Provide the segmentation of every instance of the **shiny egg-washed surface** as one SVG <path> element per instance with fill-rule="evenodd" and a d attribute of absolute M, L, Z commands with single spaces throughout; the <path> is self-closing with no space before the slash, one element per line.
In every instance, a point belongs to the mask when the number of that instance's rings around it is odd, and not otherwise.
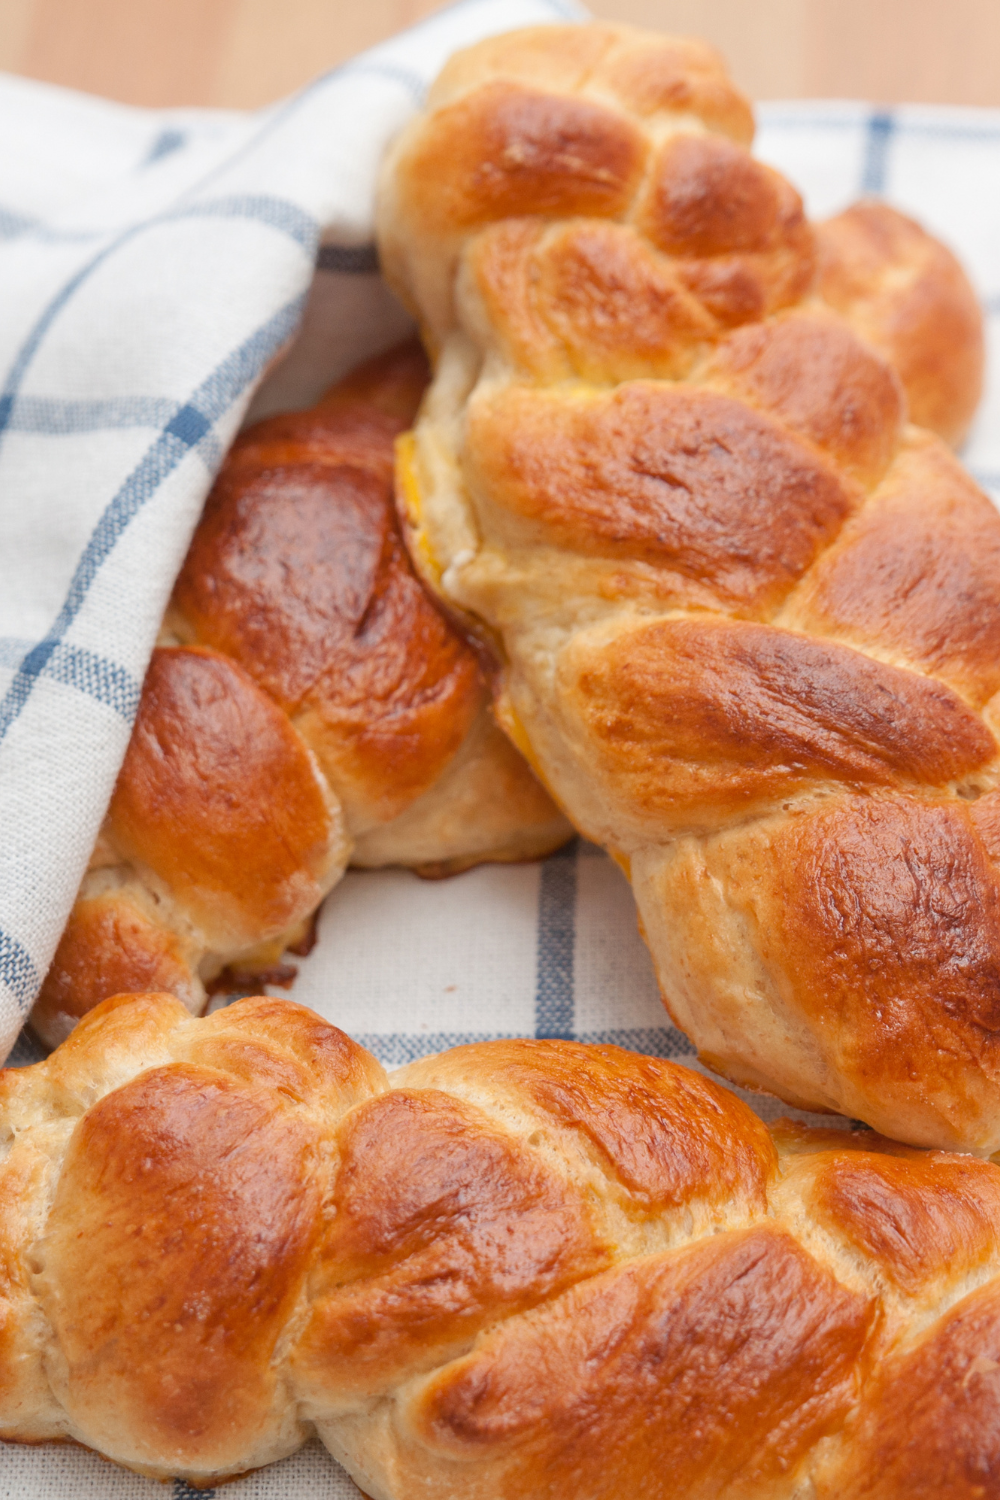
<path fill-rule="evenodd" d="M 353 371 L 313 409 L 263 420 L 238 438 L 208 498 L 147 675 L 131 742 L 91 864 L 31 1018 L 35 1030 L 51 1045 L 62 1039 L 79 1016 L 112 992 L 166 988 L 196 1011 L 206 1003 L 204 985 L 226 964 L 254 973 L 256 986 L 293 976 L 282 955 L 308 932 L 309 918 L 348 865 L 401 864 L 440 874 L 484 860 L 539 857 L 565 841 L 571 829 L 491 717 L 485 680 L 475 654 L 429 598 L 405 554 L 392 503 L 393 442 L 415 413 L 428 373 L 419 347 L 407 344 Z"/>
<path fill-rule="evenodd" d="M 898 1146 L 871 1133 L 812 1130 L 779 1122 L 770 1130 L 729 1091 L 682 1066 L 604 1046 L 516 1039 L 459 1047 L 386 1075 L 373 1056 L 308 1010 L 283 1000 L 248 999 L 198 1021 L 172 996 L 143 994 L 104 1001 L 43 1064 L 0 1073 L 0 1437 L 13 1442 L 77 1441 L 141 1473 L 207 1484 L 280 1458 L 317 1433 L 373 1500 L 615 1500 L 638 1491 L 656 1500 L 992 1500 L 1000 1493 L 1000 1168 L 974 1159 Z"/>
<path fill-rule="evenodd" d="M 419 316 L 436 375 L 398 473 L 414 558 L 450 608 L 461 608 L 504 659 L 499 716 L 578 828 L 613 853 L 630 875 L 668 1009 L 710 1065 L 737 1082 L 770 1089 L 795 1105 L 836 1110 L 913 1143 L 990 1153 L 1000 1146 L 1000 768 L 995 738 L 1000 685 L 1000 517 L 937 436 L 908 422 L 908 411 L 956 437 L 979 379 L 973 314 L 957 291 L 919 360 L 891 342 L 929 323 L 921 233 L 885 210 L 861 207 L 814 235 L 788 182 L 749 155 L 752 118 L 710 50 L 621 28 L 540 29 L 486 42 L 453 59 L 384 165 L 380 243 L 386 273 Z M 891 240 L 904 297 L 894 318 L 872 316 L 870 270 Z M 962 347 L 966 402 L 933 412 L 924 376 Z"/>

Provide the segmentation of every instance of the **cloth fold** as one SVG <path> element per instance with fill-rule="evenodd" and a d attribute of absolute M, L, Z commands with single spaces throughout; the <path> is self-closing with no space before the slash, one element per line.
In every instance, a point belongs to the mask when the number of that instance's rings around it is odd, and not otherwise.
<path fill-rule="evenodd" d="M 0 170 L 0 714 L 0 1048 L 6 1056 L 47 968 L 86 864 L 120 765 L 158 625 L 211 479 L 265 370 L 296 333 L 307 301 L 322 237 L 320 282 L 309 303 L 310 333 L 301 358 L 287 366 L 271 394 L 272 408 L 308 398 L 314 385 L 391 340 L 404 315 L 377 281 L 372 241 L 374 180 L 381 154 L 451 52 L 493 32 L 581 15 L 570 0 L 468 0 L 322 77 L 287 101 L 256 113 L 130 109 L 11 77 L 0 82 L 0 127 L 6 146 Z"/>

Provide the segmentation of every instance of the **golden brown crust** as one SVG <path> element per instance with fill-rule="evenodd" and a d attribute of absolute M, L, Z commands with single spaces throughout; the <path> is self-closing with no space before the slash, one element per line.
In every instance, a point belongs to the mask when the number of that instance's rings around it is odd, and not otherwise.
<path fill-rule="evenodd" d="M 152 658 L 134 731 L 108 812 L 112 840 L 127 858 L 152 870 L 219 948 L 239 949 L 258 937 L 276 935 L 306 915 L 324 895 L 342 846 L 339 821 L 305 748 L 284 715 L 237 665 L 219 653 L 198 647 L 159 649 Z"/>
<path fill-rule="evenodd" d="M 989 1025 L 977 1021 L 1000 951 L 992 910 L 994 866 L 967 808 L 995 795 L 999 776 L 994 512 L 931 436 L 907 424 L 907 410 L 953 437 L 970 412 L 981 365 L 980 319 L 967 283 L 949 253 L 894 210 L 863 204 L 813 235 L 792 187 L 713 122 L 636 85 L 635 99 L 609 86 L 610 69 L 659 46 L 631 30 L 602 26 L 573 41 L 571 60 L 545 78 L 552 42 L 530 33 L 455 61 L 424 115 L 407 125 L 385 161 L 380 212 L 382 264 L 420 319 L 435 356 L 435 377 L 400 468 L 409 538 L 431 585 L 499 644 L 504 657 L 497 716 L 583 833 L 608 848 L 631 873 L 667 1005 L 707 1063 L 748 1086 L 776 1089 L 793 1104 L 859 1114 L 890 1132 L 985 1153 L 1000 1147 L 1000 1118 Z M 493 180 L 505 102 L 520 88 L 539 122 L 609 104 L 638 143 L 604 204 L 549 190 L 541 144 L 479 217 L 449 208 L 448 145 L 462 156 L 462 182 Z M 885 891 L 854 846 L 837 867 L 823 818 L 876 823 Z M 818 908 L 808 840 L 832 885 Z M 1000 850 L 1000 819 L 983 810 L 990 851 Z M 959 934 L 976 958 L 964 968 L 952 946 Z M 934 995 L 932 954 L 951 968 Z M 831 932 L 841 918 L 850 930 L 841 956 Z M 866 968 L 865 941 L 880 955 L 877 973 Z M 940 406 L 924 399 L 934 382 L 945 388 Z M 599 149 L 580 168 L 582 194 Z M 901 876 L 912 839 L 914 880 Z M 823 985 L 843 998 L 824 1008 Z"/>
<path fill-rule="evenodd" d="M 372 457 L 372 422 L 361 431 L 368 466 L 338 461 L 336 438 L 315 418 L 289 437 L 293 419 L 281 418 L 286 433 L 275 439 L 278 459 L 262 435 L 253 441 L 253 477 L 244 474 L 249 461 L 240 453 L 215 487 L 175 589 L 176 606 L 201 640 L 235 658 L 297 723 L 345 805 L 353 828 L 387 821 L 433 784 L 461 745 L 483 701 L 484 689 L 475 657 L 439 613 L 413 575 L 399 539 L 391 503 L 389 441 Z"/>
<path fill-rule="evenodd" d="M 856 1150 L 849 1153 L 826 1153 L 810 1158 L 811 1187 L 808 1207 L 831 1232 L 839 1234 L 878 1265 L 905 1294 L 917 1295 L 926 1285 L 966 1274 L 996 1262 L 1000 1256 L 1000 1174 L 989 1164 L 942 1154 L 897 1159 Z"/>
<path fill-rule="evenodd" d="M 868 1051 L 871 1070 L 876 1071 L 874 1047 L 883 1065 L 894 1052 L 901 1077 L 919 1077 L 919 1054 L 906 1058 L 904 1015 L 885 1027 L 878 1024 L 879 1009 L 904 1003 L 911 1014 L 922 1004 L 942 1023 L 979 1035 L 979 1046 L 991 1051 L 1000 1011 L 995 957 L 1000 906 L 1000 882 L 961 805 L 937 804 L 894 798 L 886 800 L 856 800 L 790 822 L 775 855 L 783 876 L 771 917 L 779 923 L 772 941 L 784 947 L 787 962 L 800 964 L 808 952 L 815 968 L 809 982 L 810 1004 L 832 1020 L 842 1005 L 851 1007 L 841 1030 L 854 1049 Z M 907 928 L 903 953 L 898 952 L 902 940 L 901 919 Z"/>
<path fill-rule="evenodd" d="M 805 221 L 800 196 L 777 173 L 752 158 L 746 150 L 719 136 L 678 134 L 660 149 L 636 217 L 637 226 L 653 244 L 676 259 L 682 280 L 725 328 L 754 320 L 798 300 L 809 289 L 815 272 L 812 233 Z"/>
<path fill-rule="evenodd" d="M 980 719 L 946 686 L 837 645 L 752 622 L 688 618 L 645 624 L 601 642 L 579 635 L 565 651 L 559 668 L 566 707 L 589 735 L 584 751 L 610 796 L 636 817 L 674 827 L 688 823 L 711 823 L 832 777 L 843 784 L 893 787 L 903 780 L 941 787 L 993 761 L 997 746 Z"/>
<path fill-rule="evenodd" d="M 377 1061 L 344 1033 L 304 1007 L 279 998 L 257 997 L 224 1008 L 186 1032 L 176 1046 L 186 1061 L 223 1071 L 233 1079 L 278 1090 L 285 1102 L 315 1110 L 326 1126 L 332 1127 L 333 1117 L 385 1090 L 386 1076 Z"/>
<path fill-rule="evenodd" d="M 804 1026 L 821 1061 L 811 1063 L 818 1077 L 842 1079 L 843 1104 L 880 1128 L 929 1145 L 941 1140 L 983 1151 L 991 1139 L 994 1100 L 1000 1072 L 997 1039 L 1000 1022 L 1000 879 L 965 804 L 893 796 L 882 798 L 835 798 L 786 819 L 723 834 L 705 849 L 705 874 L 720 884 L 793 1026 Z"/>
<path fill-rule="evenodd" d="M 341 1165 L 331 1206 L 332 1222 L 317 1253 L 311 1291 L 315 1308 L 296 1355 L 296 1369 L 314 1401 L 363 1392 L 376 1396 L 413 1371 L 433 1367 L 464 1348 L 484 1326 L 546 1300 L 607 1264 L 610 1250 L 595 1237 L 584 1195 L 524 1151 L 477 1110 L 437 1091 L 396 1091 L 351 1114 L 339 1138 Z"/>
<path fill-rule="evenodd" d="M 46 1063 L 0 1074 L 0 1434 L 18 1442 L 71 1437 L 143 1473 L 206 1485 L 289 1453 L 315 1428 L 367 1493 L 385 1500 L 611 1500 L 642 1489 L 659 1500 L 793 1500 L 802 1494 L 983 1498 L 1000 1428 L 996 1287 L 1000 1256 L 1000 1167 L 858 1134 L 779 1124 L 773 1135 L 723 1088 L 680 1066 L 609 1047 L 518 1039 L 465 1046 L 410 1065 L 390 1081 L 361 1047 L 302 1007 L 269 999 L 245 1000 L 196 1022 L 167 995 L 121 996 L 96 1008 Z"/>
<path fill-rule="evenodd" d="M 690 254 L 671 254 L 667 245 L 655 246 L 632 226 L 579 217 L 550 226 L 525 218 L 503 220 L 470 240 L 460 275 L 471 278 L 492 324 L 506 339 L 510 356 L 532 374 L 553 381 L 571 372 L 596 381 L 628 379 L 644 375 L 676 377 L 687 374 L 698 355 L 728 329 L 784 307 L 802 294 L 813 275 L 806 227 L 764 252 L 734 252 L 696 258 L 702 241 L 695 235 Z M 872 355 L 855 339 L 853 361 L 872 363 Z"/>
<path fill-rule="evenodd" d="M 592 91 L 596 98 L 610 95 L 641 117 L 666 113 L 683 121 L 695 115 L 712 128 L 748 145 L 753 136 L 754 124 L 751 106 L 733 85 L 720 54 L 700 39 L 659 36 L 626 26 L 593 24 L 585 27 L 541 26 L 504 34 L 458 52 L 448 61 L 432 87 L 428 103 L 435 108 L 489 82 L 505 79 L 567 91 Z"/>
<path fill-rule="evenodd" d="M 605 1186 L 632 1215 L 650 1220 L 671 1210 L 689 1210 L 705 1197 L 713 1208 L 736 1201 L 749 1214 L 764 1210 L 767 1183 L 776 1165 L 772 1143 L 755 1115 L 732 1095 L 709 1080 L 658 1059 L 638 1056 L 615 1046 L 515 1039 L 453 1048 L 447 1053 L 409 1066 L 397 1075 L 399 1082 L 462 1092 L 477 1100 L 476 1078 L 491 1100 L 516 1099 L 518 1110 L 528 1110 L 536 1126 L 568 1132 L 597 1165 Z"/>
<path fill-rule="evenodd" d="M 541 536 L 577 551 L 653 562 L 707 588 L 725 603 L 762 608 L 776 605 L 842 523 L 856 501 L 856 493 L 813 448 L 741 402 L 710 391 L 681 389 L 649 382 L 629 382 L 610 395 L 592 395 L 570 402 L 560 394 L 513 387 L 473 405 L 468 416 L 467 463 L 473 492 L 533 523 Z"/>
<path fill-rule="evenodd" d="M 428 605 L 423 589 L 413 576 L 398 537 L 392 536 L 386 568 L 384 593 L 373 591 L 367 612 L 351 642 L 356 646 L 340 672 L 329 671 L 319 691 L 304 699 L 296 716 L 296 726 L 338 785 L 348 814 L 358 830 L 394 818 L 434 785 L 465 740 L 485 702 L 485 690 L 475 657 Z"/>
<path fill-rule="evenodd" d="M 681 134 L 670 139 L 658 153 L 639 225 L 656 246 L 679 258 L 762 252 L 805 224 L 800 198 L 785 180 L 741 148 L 719 136 Z"/>
<path fill-rule="evenodd" d="M 364 482 L 361 477 L 370 475 L 373 482 L 384 488 L 391 476 L 393 441 L 404 428 L 404 423 L 372 403 L 327 400 L 303 412 L 284 413 L 256 423 L 237 438 L 219 476 L 230 492 L 270 471 L 293 466 L 319 466 L 333 470 L 328 482 Z M 200 525 L 194 539 L 200 549 L 186 559 L 184 571 L 185 587 L 193 591 L 192 603 L 198 600 L 199 575 L 212 557 L 209 548 L 199 556 L 203 544 Z M 217 498 L 218 483 L 209 496 L 213 506 L 207 513 L 232 506 L 231 495 Z"/>
<path fill-rule="evenodd" d="M 571 1494 L 609 1500 L 636 1488 L 657 1497 L 762 1493 L 781 1476 L 792 1476 L 812 1446 L 845 1417 L 854 1394 L 856 1366 L 872 1316 L 866 1300 L 841 1288 L 787 1236 L 768 1227 L 713 1239 L 672 1256 L 642 1259 L 589 1281 L 535 1318 L 505 1326 L 471 1355 L 427 1382 L 410 1416 L 430 1450 L 471 1459 L 479 1452 L 501 1457 L 504 1496 L 553 1499 Z"/>
<path fill-rule="evenodd" d="M 784 319 L 752 325 L 731 334 L 719 343 L 706 373 L 713 384 L 738 395 L 775 416 L 828 453 L 852 477 L 868 487 L 880 479 L 894 457 L 904 416 L 904 396 L 893 368 L 869 352 L 850 329 L 831 318 L 791 314 Z"/>
<path fill-rule="evenodd" d="M 798 627 L 897 652 L 908 662 L 945 679 L 979 707 L 1000 688 L 1000 521 L 995 508 L 939 441 L 923 433 L 908 442 L 868 505 L 848 523 L 790 604 L 788 619 Z"/>
<path fill-rule="evenodd" d="M 295 720 L 343 803 L 352 831 L 388 821 L 433 785 L 459 749 L 483 703 L 484 691 L 476 659 L 417 582 L 402 549 L 392 502 L 392 443 L 414 411 L 425 367 L 422 354 L 407 346 L 362 367 L 310 411 L 274 417 L 257 424 L 238 440 L 211 495 L 174 591 L 175 609 L 197 639 L 234 657 Z"/>
<path fill-rule="evenodd" d="M 52 1044 L 62 1040 L 74 1023 L 108 995 L 146 990 L 177 993 L 194 1012 L 204 1003 L 201 985 L 192 967 L 197 951 L 193 943 L 157 917 L 156 909 L 139 887 L 128 887 L 77 899 L 32 1012 L 32 1026 Z"/>
<path fill-rule="evenodd" d="M 90 1109 L 70 1144 L 45 1238 L 42 1300 L 66 1365 L 57 1386 L 72 1421 L 101 1436 L 101 1445 L 129 1463 L 149 1464 L 166 1450 L 182 1468 L 236 1468 L 247 1450 L 273 1439 L 269 1409 L 278 1405 L 279 1381 L 271 1366 L 274 1349 L 306 1274 L 320 1199 L 315 1133 L 280 1106 L 280 1094 L 246 1090 L 210 1070 L 175 1065 L 146 1073 Z"/>
<path fill-rule="evenodd" d="M 609 28 L 613 35 L 597 77 L 640 117 L 670 112 L 696 116 L 710 128 L 748 147 L 753 136 L 754 122 L 751 107 L 730 80 L 723 59 L 714 49 L 696 38 L 675 38 L 630 32 L 625 28 Z M 630 45 L 634 38 L 640 45 Z"/>
<path fill-rule="evenodd" d="M 850 1430 L 847 1461 L 819 1482 L 816 1495 L 828 1500 L 848 1494 L 861 1500 L 895 1500 L 903 1495 L 918 1500 L 993 1500 L 1000 1461 L 1000 1291 L 995 1282 L 969 1296 L 935 1325 L 931 1334 L 890 1362 L 872 1386 L 858 1419 Z"/>
<path fill-rule="evenodd" d="M 11 1069 L 0 1072 L 9 1092 L 2 1092 L 4 1105 L 9 1110 L 26 1085 L 39 1079 L 53 1085 L 56 1097 L 65 1104 L 67 1096 L 75 1105 L 66 1114 L 77 1115 L 104 1092 L 132 1078 L 141 1068 L 164 1063 L 179 1025 L 189 1016 L 181 1001 L 163 991 L 137 994 L 122 993 L 106 998 L 85 1015 L 49 1058 L 44 1073 Z"/>
<path fill-rule="evenodd" d="M 982 315 L 972 286 L 954 255 L 913 221 L 885 204 L 873 201 L 857 204 L 816 229 L 820 259 L 819 290 L 828 304 L 848 317 L 855 329 L 896 368 L 907 394 L 910 419 L 957 445 L 966 433 L 981 395 L 985 357 Z"/>
<path fill-rule="evenodd" d="M 526 212 L 550 215 L 615 215 L 627 206 L 640 180 L 646 149 L 642 136 L 623 115 L 606 107 L 568 96 L 552 95 L 498 80 L 440 109 L 433 126 L 407 161 L 407 205 L 428 234 L 444 235 Z"/>
<path fill-rule="evenodd" d="M 467 253 L 464 270 L 473 279 L 489 320 L 504 334 L 511 358 L 535 376 L 554 380 L 573 373 L 592 380 L 637 378 L 645 375 L 682 376 L 691 366 L 699 343 L 716 333 L 716 319 L 701 305 L 666 258 L 657 254 L 631 227 L 593 219 L 579 219 L 547 230 L 535 220 L 506 220 L 477 236 Z"/>

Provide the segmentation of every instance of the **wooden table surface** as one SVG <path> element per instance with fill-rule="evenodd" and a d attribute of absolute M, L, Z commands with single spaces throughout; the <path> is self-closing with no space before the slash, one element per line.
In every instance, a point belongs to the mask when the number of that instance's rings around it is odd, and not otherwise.
<path fill-rule="evenodd" d="M 253 106 L 281 96 L 319 72 L 439 8 L 434 0 L 0 0 L 0 67 L 137 104 Z M 802 96 L 867 98 L 884 102 L 911 100 L 1000 106 L 1000 0 L 591 0 L 595 14 L 674 33 L 703 35 L 722 48 L 739 83 L 755 98 Z"/>

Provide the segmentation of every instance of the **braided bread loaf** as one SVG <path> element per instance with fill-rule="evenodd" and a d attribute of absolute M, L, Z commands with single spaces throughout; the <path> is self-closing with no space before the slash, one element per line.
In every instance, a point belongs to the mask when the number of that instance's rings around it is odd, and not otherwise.
<path fill-rule="evenodd" d="M 309 918 L 346 866 L 399 863 L 440 874 L 483 860 L 533 859 L 564 843 L 571 829 L 491 717 L 484 678 L 474 653 L 437 610 L 412 572 L 398 535 L 392 503 L 392 440 L 412 419 L 426 381 L 426 362 L 415 344 L 394 351 L 354 371 L 311 410 L 261 421 L 239 437 L 218 478 L 189 551 L 145 683 L 135 729 L 97 849 L 31 1018 L 35 1029 L 52 1045 L 62 1039 L 79 1016 L 110 993 L 147 988 L 170 990 L 197 1012 L 205 1003 L 204 984 L 227 963 L 279 984 L 294 975 L 281 956 L 308 936 Z"/>
<path fill-rule="evenodd" d="M 398 476 L 413 556 L 451 609 L 461 608 L 503 661 L 497 713 L 577 827 L 613 853 L 630 875 L 668 1009 L 713 1068 L 738 1082 L 862 1119 L 896 1138 L 987 1154 L 1000 1147 L 1000 806 L 995 728 L 1000 680 L 1000 517 L 936 436 L 907 424 L 904 395 L 892 368 L 814 293 L 817 249 L 792 187 L 748 154 L 751 119 L 709 53 L 628 30 L 601 26 L 521 32 L 470 48 L 447 65 L 422 116 L 402 133 L 383 170 L 380 239 L 386 273 L 419 315 L 437 370 L 412 439 L 403 445 Z M 823 272 L 832 294 L 883 347 L 887 331 L 856 296 L 867 243 L 877 242 L 878 211 L 864 209 L 827 233 L 855 243 L 852 273 Z"/>
<path fill-rule="evenodd" d="M 172 996 L 150 995 L 105 1001 L 45 1063 L 0 1074 L 0 1435 L 12 1441 L 76 1440 L 141 1473 L 207 1483 L 288 1454 L 314 1429 L 374 1500 L 714 1500 L 986 1500 L 1000 1494 L 1000 1169 L 988 1163 L 896 1146 L 870 1134 L 763 1125 L 735 1096 L 686 1068 L 605 1046 L 517 1040 L 464 1046 L 410 1065 L 388 1079 L 372 1057 L 309 1011 L 283 1000 L 246 1000 L 198 1022 Z"/>

